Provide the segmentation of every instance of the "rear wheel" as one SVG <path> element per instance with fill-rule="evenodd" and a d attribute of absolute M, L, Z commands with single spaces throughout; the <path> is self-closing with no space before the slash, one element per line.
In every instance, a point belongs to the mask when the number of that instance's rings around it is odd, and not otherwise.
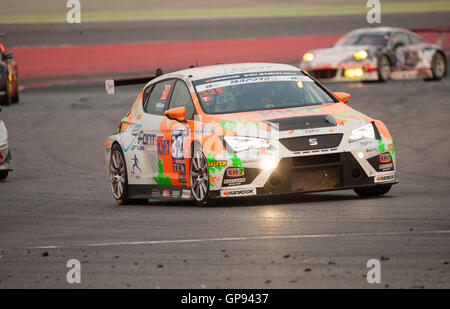
<path fill-rule="evenodd" d="M 17 73 L 14 79 L 14 92 L 13 90 L 14 95 L 12 95 L 11 100 L 14 103 L 18 103 L 19 101 L 19 85 Z"/>
<path fill-rule="evenodd" d="M 432 64 L 431 68 L 433 77 L 432 76 L 432 80 L 440 80 L 445 76 L 446 70 L 446 61 L 444 56 L 440 52 L 436 52 L 438 53 L 435 53 L 432 60 Z"/>
<path fill-rule="evenodd" d="M 379 58 L 377 71 L 378 73 L 378 81 L 382 82 L 386 81 L 390 79 L 390 73 L 391 69 L 389 60 L 386 55 L 383 55 Z"/>
<path fill-rule="evenodd" d="M 112 148 L 111 152 L 109 173 L 110 171 L 111 188 L 113 196 L 118 203 L 122 205 L 130 202 L 128 194 L 128 185 L 127 172 L 126 165 L 122 149 L 118 144 L 114 144 Z"/>
<path fill-rule="evenodd" d="M 9 80 L 7 79 L 5 87 L 5 91 L 3 95 L 0 99 L 2 105 L 9 105 L 12 103 L 11 90 L 11 85 Z"/>
<path fill-rule="evenodd" d="M 390 184 L 386 185 L 381 185 L 366 187 L 354 188 L 355 193 L 359 195 L 361 197 L 371 197 L 383 195 L 389 192 L 392 186 L 393 185 Z"/>
<path fill-rule="evenodd" d="M 4 180 L 6 179 L 8 175 L 8 171 L 0 171 L 0 180 Z"/>
<path fill-rule="evenodd" d="M 207 162 L 206 158 L 201 148 L 194 146 L 192 153 L 189 170 L 190 172 L 190 176 L 191 192 L 197 204 L 201 206 L 207 206 L 210 199 L 209 180 L 209 176 Z"/>

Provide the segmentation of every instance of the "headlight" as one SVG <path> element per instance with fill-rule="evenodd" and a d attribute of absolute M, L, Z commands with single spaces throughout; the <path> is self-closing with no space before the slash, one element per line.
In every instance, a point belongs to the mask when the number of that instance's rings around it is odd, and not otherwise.
<path fill-rule="evenodd" d="M 231 136 L 224 136 L 224 139 L 226 143 L 226 147 L 231 147 L 231 149 L 235 152 L 239 152 L 244 151 L 250 149 L 257 149 L 262 147 L 267 148 L 271 147 L 270 146 L 270 145 L 266 139 L 258 138 L 247 137 Z"/>
<path fill-rule="evenodd" d="M 361 50 L 354 53 L 354 58 L 357 60 L 362 60 L 367 58 L 368 56 L 368 52 L 365 50 Z"/>
<path fill-rule="evenodd" d="M 375 139 L 375 133 L 372 122 L 367 124 L 359 128 L 352 130 L 350 135 L 349 140 L 350 143 L 364 138 Z"/>
<path fill-rule="evenodd" d="M 314 58 L 314 54 L 310 52 L 306 53 L 303 56 L 303 61 L 308 62 L 312 61 Z"/>

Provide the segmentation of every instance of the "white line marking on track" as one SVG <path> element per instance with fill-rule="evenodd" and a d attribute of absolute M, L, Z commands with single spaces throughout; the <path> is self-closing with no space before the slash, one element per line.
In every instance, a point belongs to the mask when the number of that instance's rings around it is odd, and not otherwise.
<path fill-rule="evenodd" d="M 184 243 L 207 242 L 230 241 L 238 241 L 261 240 L 293 239 L 322 238 L 354 237 L 361 237 L 368 236 L 366 237 L 381 236 L 400 236 L 415 235 L 438 234 L 450 234 L 450 230 L 436 230 L 432 231 L 423 231 L 393 232 L 369 233 L 347 233 L 329 234 L 283 235 L 249 236 L 239 237 L 210 238 L 196 239 L 161 240 L 140 241 L 128 242 L 93 243 L 89 244 L 82 244 L 62 246 L 64 245 L 44 246 L 28 247 L 24 249 L 60 249 L 67 248 L 90 247 L 124 246 L 137 245 L 146 245 L 165 244 Z"/>

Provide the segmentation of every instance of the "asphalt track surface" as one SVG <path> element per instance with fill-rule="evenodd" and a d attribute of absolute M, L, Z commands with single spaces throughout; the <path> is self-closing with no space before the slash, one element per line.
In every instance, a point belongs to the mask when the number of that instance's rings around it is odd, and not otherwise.
<path fill-rule="evenodd" d="M 343 191 L 298 195 L 281 198 L 219 201 L 209 208 L 200 208 L 189 202 L 140 204 L 119 207 L 112 199 L 104 165 L 104 138 L 114 132 L 119 121 L 129 110 L 139 87 L 130 86 L 119 89 L 116 96 L 106 96 L 102 83 L 54 86 L 24 89 L 20 104 L 4 107 L 0 115 L 8 128 L 15 170 L 0 186 L 0 288 L 310 288 L 450 288 L 450 220 L 449 193 L 450 175 L 448 132 L 450 81 L 448 77 L 441 82 L 407 81 L 393 81 L 382 83 L 328 84 L 331 90 L 351 92 L 350 105 L 360 111 L 385 122 L 394 138 L 400 182 L 385 197 L 360 199 L 351 191 Z M 71 285 L 66 282 L 67 261 L 72 258 L 81 260 L 81 285 Z M 381 284 L 368 284 L 365 278 L 367 261 L 374 258 L 381 261 Z"/>
<path fill-rule="evenodd" d="M 116 96 L 107 97 L 101 84 L 44 87 L 24 90 L 21 103 L 4 108 L 1 115 L 9 130 L 15 169 L 7 180 L 0 184 L 0 287 L 42 287 L 65 288 L 71 287 L 198 288 L 262 288 L 349 287 L 366 288 L 381 287 L 400 288 L 423 287 L 450 288 L 450 260 L 449 155 L 450 147 L 448 143 L 450 79 L 439 82 L 409 81 L 393 81 L 386 83 L 348 84 L 330 84 L 331 89 L 352 93 L 351 106 L 373 117 L 384 120 L 393 135 L 397 152 L 400 183 L 384 198 L 359 199 L 352 191 L 299 195 L 284 198 L 228 201 L 218 202 L 208 208 L 200 208 L 188 202 L 142 204 L 119 207 L 112 199 L 104 167 L 103 143 L 105 137 L 114 131 L 119 120 L 128 110 L 137 93 L 137 87 L 122 88 Z M 380 259 L 382 267 L 382 285 L 369 285 L 364 277 L 367 271 L 366 262 L 373 258 Z M 66 283 L 66 262 L 73 258 L 81 260 L 82 284 L 74 286 Z"/>

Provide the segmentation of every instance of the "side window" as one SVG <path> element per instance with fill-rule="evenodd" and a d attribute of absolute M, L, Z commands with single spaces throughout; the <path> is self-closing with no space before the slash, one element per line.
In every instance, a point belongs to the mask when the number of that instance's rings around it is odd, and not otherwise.
<path fill-rule="evenodd" d="M 158 83 L 154 85 L 148 98 L 144 105 L 145 107 L 145 112 L 158 115 L 163 115 L 165 109 L 173 87 L 175 80 L 168 80 L 164 81 Z M 144 95 L 145 97 L 145 92 Z"/>
<path fill-rule="evenodd" d="M 180 80 L 178 80 L 175 85 L 171 99 L 170 104 L 170 108 L 183 107 L 185 107 L 186 111 L 186 119 L 192 119 L 193 116 L 195 111 L 191 97 L 188 89 L 184 82 Z"/>
<path fill-rule="evenodd" d="M 420 44 L 424 42 L 423 39 L 422 39 L 416 35 L 411 33 L 410 35 L 409 33 L 409 36 L 411 44 Z"/>
<path fill-rule="evenodd" d="M 398 32 L 393 36 L 391 46 L 395 49 L 399 47 L 409 45 L 409 39 L 406 33 L 400 32 Z"/>
<path fill-rule="evenodd" d="M 150 94 L 152 89 L 153 89 L 153 85 L 151 85 L 147 87 L 144 91 L 142 102 L 143 102 L 143 108 L 145 112 L 147 110 L 147 106 Z"/>

